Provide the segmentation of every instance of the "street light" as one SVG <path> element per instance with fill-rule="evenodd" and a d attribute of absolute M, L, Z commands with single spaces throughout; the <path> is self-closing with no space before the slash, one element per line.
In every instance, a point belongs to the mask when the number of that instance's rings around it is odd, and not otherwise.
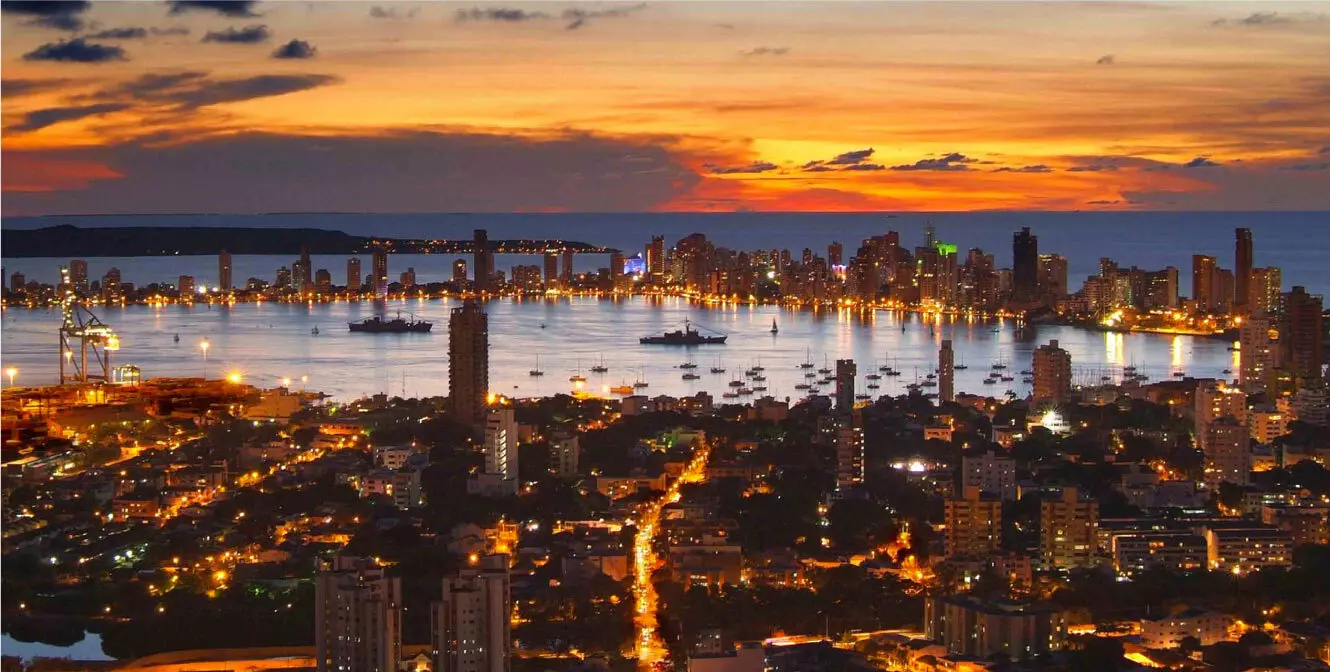
<path fill-rule="evenodd" d="M 206 370 L 207 356 L 210 345 L 210 343 L 206 338 L 199 344 L 202 351 L 203 359 L 203 378 L 206 382 Z"/>
<path fill-rule="evenodd" d="M 19 370 L 15 367 L 9 367 L 5 369 L 5 373 L 8 377 L 9 381 L 9 387 L 13 388 L 14 384 L 14 380 Z"/>

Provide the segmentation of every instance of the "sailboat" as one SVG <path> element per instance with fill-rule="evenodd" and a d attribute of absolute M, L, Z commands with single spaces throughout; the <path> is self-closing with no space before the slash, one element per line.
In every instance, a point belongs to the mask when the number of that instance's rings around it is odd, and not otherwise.
<path fill-rule="evenodd" d="M 811 349 L 808 349 L 805 361 L 797 366 L 798 368 L 805 369 L 812 369 L 814 365 L 811 359 Z"/>
<path fill-rule="evenodd" d="M 578 361 L 577 371 L 574 375 L 569 378 L 569 381 L 575 383 L 584 383 L 586 380 L 586 378 L 580 374 L 580 358 Z"/>
<path fill-rule="evenodd" d="M 528 372 L 530 376 L 535 377 L 543 376 L 544 372 L 540 369 L 539 362 L 539 357 L 537 354 L 536 359 L 536 367 Z"/>
<path fill-rule="evenodd" d="M 604 364 L 603 355 L 602 353 L 600 363 L 594 366 L 589 369 L 594 373 L 604 373 L 608 372 L 608 368 Z"/>
<path fill-rule="evenodd" d="M 953 366 L 953 370 L 966 370 L 968 367 L 964 363 L 964 356 L 962 353 L 961 358 L 961 363 Z"/>
<path fill-rule="evenodd" d="M 174 342 L 178 343 L 180 340 L 179 334 L 177 332 L 174 336 Z"/>
<path fill-rule="evenodd" d="M 646 388 L 650 385 L 643 378 L 642 374 L 639 374 L 638 379 L 634 382 L 633 387 L 635 389 L 641 389 Z M 645 372 L 645 367 L 643 367 L 642 371 Z"/>
<path fill-rule="evenodd" d="M 716 363 L 712 368 L 711 366 L 710 372 L 714 374 L 718 374 L 725 373 L 726 369 L 722 366 L 719 358 L 717 358 Z"/>
<path fill-rule="evenodd" d="M 778 327 L 775 319 L 773 317 L 770 333 L 774 335 L 779 333 Z"/>
<path fill-rule="evenodd" d="M 833 372 L 829 366 L 829 361 L 828 357 L 824 352 L 824 367 L 817 370 L 817 372 L 824 375 L 830 374 Z"/>

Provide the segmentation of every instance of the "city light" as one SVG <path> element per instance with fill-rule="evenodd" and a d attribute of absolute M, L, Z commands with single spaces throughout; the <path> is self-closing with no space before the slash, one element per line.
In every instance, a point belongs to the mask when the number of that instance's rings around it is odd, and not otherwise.
<path fill-rule="evenodd" d="M 5 373 L 8 378 L 8 383 L 10 387 L 14 387 L 14 380 L 18 373 L 18 369 L 15 367 L 8 367 L 5 369 Z"/>
<path fill-rule="evenodd" d="M 241 372 L 230 372 L 226 378 L 227 382 L 234 384 L 238 384 L 242 382 L 243 378 Z"/>

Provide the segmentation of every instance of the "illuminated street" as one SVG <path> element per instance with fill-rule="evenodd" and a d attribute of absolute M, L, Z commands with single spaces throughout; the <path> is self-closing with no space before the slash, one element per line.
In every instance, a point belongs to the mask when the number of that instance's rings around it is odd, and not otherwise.
<path fill-rule="evenodd" d="M 669 486 L 664 496 L 646 505 L 639 511 L 638 530 L 634 542 L 634 556 L 633 589 L 636 601 L 635 614 L 637 656 L 639 669 L 650 669 L 652 665 L 665 659 L 667 654 L 665 645 L 659 636 L 657 618 L 658 597 L 651 580 L 651 575 L 659 560 L 652 546 L 659 527 L 661 510 L 664 505 L 679 502 L 681 485 L 704 481 L 709 453 L 709 449 L 703 441 L 695 451 L 691 460 L 680 477 Z"/>

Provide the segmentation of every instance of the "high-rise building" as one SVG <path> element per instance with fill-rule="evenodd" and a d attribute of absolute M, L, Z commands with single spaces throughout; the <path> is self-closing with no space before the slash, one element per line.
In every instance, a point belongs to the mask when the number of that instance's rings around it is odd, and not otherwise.
<path fill-rule="evenodd" d="M 667 279 L 667 270 L 665 265 L 664 236 L 653 236 L 646 250 L 647 272 L 651 284 L 658 286 L 663 285 Z"/>
<path fill-rule="evenodd" d="M 615 250 L 610 253 L 610 274 L 615 288 L 619 287 L 625 274 L 625 257 L 621 251 Z"/>
<path fill-rule="evenodd" d="M 1012 268 L 1013 282 L 1013 300 L 1023 303 L 1035 301 L 1038 297 L 1038 250 L 1037 237 L 1033 235 L 1028 227 L 1024 227 L 1021 231 L 1015 234 L 1013 240 L 1013 264 Z"/>
<path fill-rule="evenodd" d="M 509 562 L 508 555 L 494 554 L 478 558 L 477 567 L 461 570 L 456 577 L 444 579 L 442 587 L 442 601 L 433 605 L 433 649 L 435 657 L 435 672 L 508 672 L 511 668 L 511 608 Z"/>
<path fill-rule="evenodd" d="M 1284 294 L 1281 307 L 1281 327 L 1279 331 L 1279 340 L 1282 351 L 1281 364 L 1296 378 L 1302 381 L 1321 379 L 1323 362 L 1321 339 L 1323 331 L 1323 300 L 1321 296 L 1309 294 L 1303 286 L 1294 286 L 1290 292 Z"/>
<path fill-rule="evenodd" d="M 357 292 L 362 286 L 362 277 L 361 260 L 357 257 L 350 257 L 346 263 L 346 286 L 348 291 Z"/>
<path fill-rule="evenodd" d="M 193 301 L 196 290 L 195 277 L 190 275 L 181 275 L 178 279 L 177 287 L 180 300 L 185 301 Z"/>
<path fill-rule="evenodd" d="M 1214 274 L 1213 294 L 1214 300 L 1212 311 L 1218 314 L 1227 314 L 1233 310 L 1235 285 L 1234 273 L 1230 270 L 1216 267 Z"/>
<path fill-rule="evenodd" d="M 838 241 L 834 241 L 828 245 L 827 258 L 828 265 L 833 267 L 842 265 L 843 255 L 843 244 Z"/>
<path fill-rule="evenodd" d="M 946 500 L 944 513 L 946 529 L 945 543 L 947 556 L 967 555 L 972 556 L 984 556 L 1000 548 L 1002 537 L 1002 502 L 996 495 L 983 493 L 978 487 L 962 487 L 959 495 Z"/>
<path fill-rule="evenodd" d="M 385 296 L 387 292 L 388 282 L 388 251 L 377 247 L 372 253 L 371 274 L 374 295 L 381 297 Z"/>
<path fill-rule="evenodd" d="M 1033 396 L 1036 401 L 1047 401 L 1057 403 L 1065 402 L 1070 394 L 1071 388 L 1071 357 L 1067 351 L 1059 347 L 1059 342 L 1055 339 L 1048 344 L 1037 348 L 1033 356 Z"/>
<path fill-rule="evenodd" d="M 292 284 L 292 271 L 287 267 L 282 265 L 276 272 L 274 282 L 274 286 L 280 288 L 289 288 Z"/>
<path fill-rule="evenodd" d="M 20 272 L 14 272 L 10 277 L 10 287 L 11 291 L 19 291 L 25 288 L 26 284 L 26 278 L 24 274 Z"/>
<path fill-rule="evenodd" d="M 575 255 L 573 249 L 565 249 L 562 253 L 561 284 L 566 288 L 570 288 L 573 286 L 574 268 L 574 261 Z"/>
<path fill-rule="evenodd" d="M 962 455 L 961 474 L 961 488 L 977 488 L 981 491 L 995 495 L 1004 500 L 1017 500 L 1017 489 L 1015 459 L 1008 456 L 995 454 L 991 449 L 980 455 Z"/>
<path fill-rule="evenodd" d="M 492 254 L 490 250 L 486 229 L 475 229 L 473 235 L 473 247 L 474 287 L 477 294 L 491 291 L 491 281 L 494 270 L 492 266 Z"/>
<path fill-rule="evenodd" d="M 1246 392 L 1253 393 L 1270 389 L 1273 385 L 1278 353 L 1277 344 L 1271 337 L 1272 320 L 1261 310 L 1257 309 L 1243 321 L 1239 329 L 1240 383 Z"/>
<path fill-rule="evenodd" d="M 1206 424 L 1205 431 L 1206 435 L 1204 451 L 1205 459 L 1204 482 L 1209 486 L 1217 488 L 1220 483 L 1225 482 L 1246 486 L 1250 481 L 1251 455 L 1249 446 L 1250 436 L 1248 428 L 1232 416 L 1227 415 Z"/>
<path fill-rule="evenodd" d="M 864 482 L 865 466 L 864 443 L 861 415 L 857 412 L 837 418 L 836 449 L 837 460 L 836 485 L 836 494 L 840 495 Z"/>
<path fill-rule="evenodd" d="M 331 293 L 332 289 L 332 284 L 331 273 L 326 269 L 319 269 L 315 272 L 314 279 L 314 286 L 316 291 L 320 294 L 325 295 Z"/>
<path fill-rule="evenodd" d="M 514 414 L 514 409 L 510 406 L 492 407 L 487 414 L 484 438 L 484 463 L 485 473 L 498 476 L 506 481 L 511 480 L 515 484 L 518 477 L 518 428 Z"/>
<path fill-rule="evenodd" d="M 408 267 L 406 271 L 402 272 L 399 276 L 399 283 L 404 291 L 413 288 L 416 284 L 416 275 L 413 267 Z"/>
<path fill-rule="evenodd" d="M 232 265 L 232 259 L 230 253 L 225 250 L 220 250 L 218 257 L 219 270 L 218 277 L 218 286 L 220 291 L 224 293 L 230 293 L 233 288 Z"/>
<path fill-rule="evenodd" d="M 1040 503 L 1040 554 L 1043 565 L 1046 569 L 1066 569 L 1093 565 L 1097 548 L 1098 504 L 1093 499 L 1081 499 L 1076 487 L 1065 487 L 1058 499 L 1046 499 Z"/>
<path fill-rule="evenodd" d="M 955 401 L 954 384 L 954 353 L 951 340 L 946 339 L 941 342 L 938 358 L 938 398 L 941 403 L 949 403 Z"/>
<path fill-rule="evenodd" d="M 331 562 L 322 566 L 316 577 L 315 589 L 316 669 L 321 672 L 396 672 L 401 661 L 401 621 L 402 599 L 400 579 L 387 576 L 386 570 L 367 558 L 337 556 Z"/>
<path fill-rule="evenodd" d="M 86 260 L 76 259 L 70 260 L 68 271 L 69 277 L 69 281 L 75 290 L 82 292 L 88 290 L 88 266 Z"/>
<path fill-rule="evenodd" d="M 1206 380 L 1199 383 L 1194 394 L 1193 418 L 1195 429 L 1195 444 L 1199 450 L 1208 451 L 1208 426 L 1219 419 L 1227 417 L 1235 419 L 1239 423 L 1245 422 L 1247 409 L 1247 396 L 1242 390 L 1229 386 L 1222 381 Z"/>
<path fill-rule="evenodd" d="M 1215 285 L 1216 281 L 1217 261 L 1213 256 L 1193 254 L 1192 275 L 1192 296 L 1198 312 L 1213 312 L 1218 304 L 1218 298 Z"/>
<path fill-rule="evenodd" d="M 112 267 L 103 275 L 101 289 L 103 297 L 108 300 L 114 300 L 120 297 L 122 284 L 121 271 L 116 267 Z"/>
<path fill-rule="evenodd" d="M 1041 254 L 1038 258 L 1038 286 L 1040 295 L 1053 302 L 1065 297 L 1068 292 L 1068 267 L 1066 258 L 1058 254 Z"/>
<path fill-rule="evenodd" d="M 312 263 L 309 250 L 307 245 L 302 244 L 300 251 L 300 260 L 299 258 L 300 270 L 296 278 L 299 287 L 302 292 L 311 290 L 313 283 L 313 274 Z"/>
<path fill-rule="evenodd" d="M 853 409 L 855 392 L 855 379 L 857 372 L 857 368 L 853 359 L 837 359 L 836 364 L 835 390 L 836 410 L 841 413 L 848 413 Z"/>
<path fill-rule="evenodd" d="M 452 267 L 452 281 L 460 286 L 466 284 L 468 271 L 466 259 L 459 259 L 454 260 Z"/>
<path fill-rule="evenodd" d="M 557 288 L 559 275 L 558 271 L 559 267 L 559 258 L 558 253 L 551 251 L 547 251 L 544 255 L 543 259 L 544 267 L 544 278 L 546 289 Z"/>
<path fill-rule="evenodd" d="M 577 435 L 563 434 L 556 434 L 551 442 L 550 453 L 550 471 L 555 475 L 562 478 L 574 478 L 579 475 L 580 449 L 580 443 Z"/>
<path fill-rule="evenodd" d="M 1279 313 L 1282 293 L 1282 273 L 1279 267 L 1262 267 L 1253 269 L 1250 290 L 1251 294 L 1248 303 L 1251 312 L 1263 311 L 1268 314 L 1273 315 Z"/>
<path fill-rule="evenodd" d="M 1234 306 L 1237 311 L 1244 314 L 1248 311 L 1251 299 L 1251 285 L 1253 274 L 1253 243 L 1251 230 L 1247 228 L 1236 228 L 1236 233 L 1234 279 Z"/>
<path fill-rule="evenodd" d="M 488 392 L 488 316 L 474 300 L 466 300 L 462 306 L 451 311 L 449 326 L 449 393 L 447 407 L 457 421 L 470 424 L 479 424 L 484 417 Z"/>

